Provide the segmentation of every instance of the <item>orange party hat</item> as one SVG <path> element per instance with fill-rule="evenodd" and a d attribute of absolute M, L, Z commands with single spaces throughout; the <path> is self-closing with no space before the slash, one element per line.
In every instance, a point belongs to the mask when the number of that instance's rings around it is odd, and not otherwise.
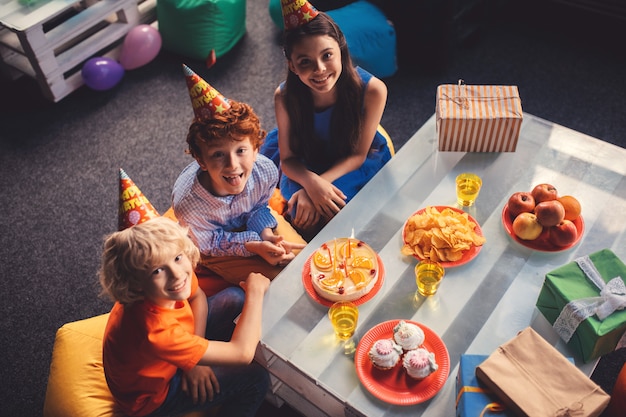
<path fill-rule="evenodd" d="M 317 16 L 319 12 L 317 10 L 308 0 L 281 0 L 282 11 L 285 30 L 290 30 L 308 23 L 311 20 Z"/>
<path fill-rule="evenodd" d="M 197 119 L 209 118 L 213 118 L 216 113 L 222 113 L 230 108 L 228 100 L 187 66 L 183 64 L 183 71 L 185 75 L 191 101 L 194 112 Z"/>
<path fill-rule="evenodd" d="M 120 193 L 119 200 L 118 223 L 118 230 L 123 230 L 146 221 L 160 216 L 152 205 L 126 173 L 121 167 L 119 173 L 120 180 L 119 185 Z"/>

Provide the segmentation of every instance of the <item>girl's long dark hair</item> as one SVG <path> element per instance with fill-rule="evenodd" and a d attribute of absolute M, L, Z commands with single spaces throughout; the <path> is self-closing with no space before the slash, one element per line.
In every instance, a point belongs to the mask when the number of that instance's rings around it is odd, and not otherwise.
<path fill-rule="evenodd" d="M 285 56 L 289 61 L 294 46 L 305 37 L 319 35 L 328 35 L 337 41 L 341 52 L 342 72 L 339 77 L 336 85 L 337 91 L 337 99 L 333 112 L 330 125 L 331 139 L 337 157 L 345 157 L 354 152 L 361 130 L 363 114 L 363 103 L 362 82 L 352 62 L 344 35 L 334 21 L 326 13 L 320 12 L 316 17 L 306 24 L 290 30 L 284 33 L 283 44 Z M 290 122 L 290 147 L 293 152 L 307 162 L 313 164 L 328 158 L 324 154 L 324 147 L 314 138 L 313 120 L 314 110 L 312 94 L 308 86 L 301 82 L 298 76 L 288 71 L 285 87 L 285 103 Z"/>

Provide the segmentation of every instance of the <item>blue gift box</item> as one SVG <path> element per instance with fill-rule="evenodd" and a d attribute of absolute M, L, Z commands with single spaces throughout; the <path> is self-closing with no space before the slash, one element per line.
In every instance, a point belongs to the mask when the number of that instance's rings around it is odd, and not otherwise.
<path fill-rule="evenodd" d="M 459 370 L 456 381 L 456 390 L 457 394 L 456 405 L 456 417 L 479 417 L 481 414 L 486 417 L 501 416 L 515 417 L 511 412 L 507 413 L 503 404 L 499 402 L 498 398 L 485 387 L 476 377 L 475 371 L 477 366 L 487 359 L 489 355 L 477 355 L 463 354 L 460 358 Z"/>

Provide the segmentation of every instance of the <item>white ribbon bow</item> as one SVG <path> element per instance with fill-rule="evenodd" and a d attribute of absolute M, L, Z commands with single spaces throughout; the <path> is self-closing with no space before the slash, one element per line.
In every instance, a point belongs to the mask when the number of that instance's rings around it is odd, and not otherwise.
<path fill-rule="evenodd" d="M 623 310 L 626 306 L 626 286 L 621 278 L 622 277 L 615 277 L 608 282 L 602 290 L 600 294 L 602 301 L 596 308 L 595 312 L 599 319 L 603 320 L 617 310 Z"/>
<path fill-rule="evenodd" d="M 591 281 L 600 289 L 600 296 L 586 298 L 570 301 L 562 310 L 552 326 L 565 342 L 569 342 L 574 333 L 581 322 L 595 314 L 599 320 L 603 320 L 613 313 L 614 311 L 626 308 L 626 286 L 620 276 L 613 278 L 606 284 L 600 274 L 591 260 L 588 256 L 584 256 L 575 260 L 586 276 Z"/>

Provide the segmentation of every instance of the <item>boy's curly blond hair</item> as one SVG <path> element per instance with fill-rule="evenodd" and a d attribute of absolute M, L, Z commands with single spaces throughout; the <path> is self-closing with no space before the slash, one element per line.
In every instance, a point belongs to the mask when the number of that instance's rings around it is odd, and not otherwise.
<path fill-rule="evenodd" d="M 158 217 L 124 230 L 113 233 L 106 237 L 99 274 L 99 279 L 103 295 L 122 304 L 129 304 L 144 298 L 142 290 L 144 281 L 148 277 L 155 265 L 163 264 L 168 258 L 173 257 L 180 253 L 184 253 L 191 261 L 194 269 L 200 257 L 198 249 L 188 235 L 187 230 L 171 219 L 164 217 Z"/>
<path fill-rule="evenodd" d="M 266 136 L 266 131 L 261 128 L 260 120 L 250 105 L 233 100 L 229 100 L 230 108 L 226 111 L 222 113 L 216 113 L 212 118 L 200 119 L 195 119 L 189 128 L 186 140 L 188 144 L 188 148 L 187 153 L 191 154 L 194 158 L 198 158 L 201 153 L 199 143 L 202 142 L 208 144 L 226 139 L 239 140 L 249 137 L 252 144 L 256 151 L 262 146 Z"/>

